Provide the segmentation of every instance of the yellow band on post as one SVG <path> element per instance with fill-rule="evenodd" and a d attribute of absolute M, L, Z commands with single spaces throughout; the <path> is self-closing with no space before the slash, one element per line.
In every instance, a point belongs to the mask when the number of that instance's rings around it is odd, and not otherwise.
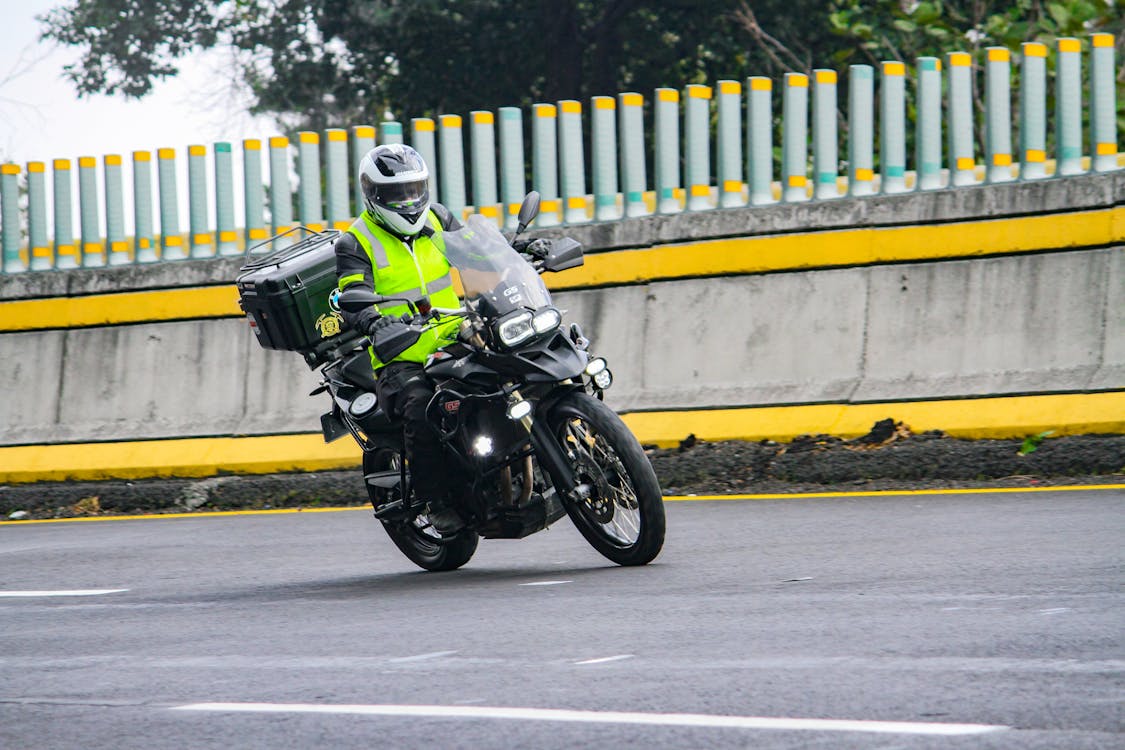
<path fill-rule="evenodd" d="M 744 186 L 743 182 L 736 180 L 727 180 L 723 182 L 723 192 L 732 193 L 741 192 Z"/>
<path fill-rule="evenodd" d="M 632 93 L 621 94 L 621 102 L 623 106 L 643 106 L 644 100 L 642 94 Z"/>
<path fill-rule="evenodd" d="M 0 174 L 9 175 L 16 175 L 20 174 L 20 168 L 18 165 L 14 164 L 7 163 L 7 164 L 0 165 Z"/>
<path fill-rule="evenodd" d="M 672 89 L 659 89 L 657 92 L 658 100 L 666 102 L 679 102 L 679 91 Z"/>
<path fill-rule="evenodd" d="M 807 179 L 805 176 L 797 175 L 792 175 L 788 177 L 787 183 L 789 187 L 805 187 L 807 184 Z"/>
<path fill-rule="evenodd" d="M 244 150 L 249 151 L 257 151 L 261 149 L 261 141 L 258 139 L 245 139 L 243 142 L 243 146 Z"/>
<path fill-rule="evenodd" d="M 1104 142 L 1096 144 L 1096 154 L 1100 156 L 1109 155 L 1115 155 L 1117 152 L 1117 143 Z"/>
<path fill-rule="evenodd" d="M 42 162 L 33 161 L 27 163 L 27 169 L 28 173 L 43 173 L 45 170 L 45 164 Z"/>
<path fill-rule="evenodd" d="M 764 77 L 754 77 L 749 79 L 750 85 L 750 89 L 753 91 L 772 91 L 772 80 Z"/>
<path fill-rule="evenodd" d="M 1012 156 L 1009 154 L 993 154 L 993 166 L 1010 166 L 1012 163 Z"/>
<path fill-rule="evenodd" d="M 85 156 L 78 158 L 78 164 L 80 168 L 92 168 L 96 167 L 96 159 L 93 157 Z"/>
<path fill-rule="evenodd" d="M 175 153 L 174 149 L 168 148 L 159 148 L 157 154 L 159 159 L 167 160 L 171 160 L 175 158 Z"/>
<path fill-rule="evenodd" d="M 440 123 L 443 128 L 462 128 L 462 118 L 457 115 L 440 115 Z"/>
<path fill-rule="evenodd" d="M 893 76 L 905 76 L 905 66 L 903 62 L 888 61 L 882 62 L 882 71 L 884 75 Z"/>
<path fill-rule="evenodd" d="M 586 201 L 584 197 L 571 197 L 567 199 L 567 207 L 570 209 L 584 209 L 586 206 Z"/>
<path fill-rule="evenodd" d="M 948 60 L 950 67 L 967 67 L 971 65 L 972 59 L 969 53 L 955 52 L 949 54 Z"/>
<path fill-rule="evenodd" d="M 472 113 L 473 122 L 476 124 L 480 124 L 485 125 L 494 124 L 494 117 L 492 112 L 488 111 L 476 111 Z"/>
<path fill-rule="evenodd" d="M 704 85 L 688 85 L 687 90 L 688 98 L 711 99 L 712 97 L 712 88 Z"/>
<path fill-rule="evenodd" d="M 189 145 L 188 150 L 189 156 L 206 156 L 206 147 L 202 145 Z"/>
<path fill-rule="evenodd" d="M 699 184 L 690 186 L 690 195 L 693 197 L 699 197 L 708 196 L 710 193 L 710 188 L 708 185 Z"/>
<path fill-rule="evenodd" d="M 960 157 L 956 159 L 956 169 L 963 171 L 971 170 L 975 169 L 976 164 L 973 158 L 967 157 Z"/>
<path fill-rule="evenodd" d="M 815 70 L 816 83 L 821 84 L 837 84 L 837 72 L 830 70 Z"/>
<path fill-rule="evenodd" d="M 872 169 L 862 168 L 857 168 L 855 171 L 855 178 L 857 181 L 868 182 L 873 181 L 874 177 L 874 173 Z"/>
<path fill-rule="evenodd" d="M 326 131 L 327 140 L 331 142 L 347 141 L 347 131 L 343 129 L 330 129 Z"/>
<path fill-rule="evenodd" d="M 287 137 L 281 136 L 277 136 L 269 138 L 269 146 L 272 148 L 287 148 L 289 145 L 289 141 Z"/>
<path fill-rule="evenodd" d="M 1091 35 L 1092 46 L 1096 48 L 1110 47 L 1114 47 L 1114 35 L 1107 33 L 1099 33 Z"/>
<path fill-rule="evenodd" d="M 1059 52 L 1070 53 L 1076 53 L 1081 52 L 1081 44 L 1078 39 L 1070 38 L 1057 39 L 1058 49 Z"/>
<path fill-rule="evenodd" d="M 594 97 L 593 102 L 595 109 L 606 110 L 616 110 L 616 101 L 611 97 Z"/>
<path fill-rule="evenodd" d="M 808 86 L 808 77 L 803 74 L 791 74 L 786 79 L 786 85 L 790 87 L 807 88 Z"/>
<path fill-rule="evenodd" d="M 1046 152 L 1043 150 L 1030 149 L 1026 151 L 1024 161 L 1030 163 L 1041 163 L 1046 161 Z"/>
<path fill-rule="evenodd" d="M 567 101 L 563 101 L 559 104 L 561 112 L 565 114 L 581 114 L 582 110 L 581 102 L 569 100 Z"/>
<path fill-rule="evenodd" d="M 1026 43 L 1023 47 L 1023 53 L 1025 57 L 1046 57 L 1047 53 L 1047 45 L 1040 43 Z"/>
<path fill-rule="evenodd" d="M 741 82 L 735 81 L 720 81 L 719 86 L 720 94 L 724 94 L 728 95 L 733 94 L 741 94 L 742 90 Z"/>
<path fill-rule="evenodd" d="M 535 111 L 536 117 L 543 118 L 555 118 L 557 115 L 557 111 L 555 105 L 543 105 L 535 107 Z"/>
<path fill-rule="evenodd" d="M 419 132 L 431 132 L 435 131 L 435 124 L 433 120 L 428 118 L 418 118 L 413 121 L 414 129 Z"/>
<path fill-rule="evenodd" d="M 354 135 L 358 138 L 375 138 L 375 128 L 372 126 L 357 126 L 353 128 Z"/>
<path fill-rule="evenodd" d="M 988 60 L 991 62 L 1006 62 L 1010 61 L 1010 54 L 1008 49 L 1004 48 L 993 48 L 988 50 Z"/>
<path fill-rule="evenodd" d="M 266 239 L 268 236 L 267 230 L 263 228 L 252 228 L 248 230 L 248 235 L 249 239 L 254 240 Z"/>
<path fill-rule="evenodd" d="M 52 163 L 53 169 L 58 170 L 70 170 L 70 161 L 67 159 L 54 159 Z"/>
<path fill-rule="evenodd" d="M 319 144 L 319 133 L 308 131 L 302 131 L 298 133 L 299 142 L 307 144 Z"/>
<path fill-rule="evenodd" d="M 104 156 L 104 164 L 107 166 L 121 166 L 122 162 L 122 157 L 119 155 L 111 154 Z"/>

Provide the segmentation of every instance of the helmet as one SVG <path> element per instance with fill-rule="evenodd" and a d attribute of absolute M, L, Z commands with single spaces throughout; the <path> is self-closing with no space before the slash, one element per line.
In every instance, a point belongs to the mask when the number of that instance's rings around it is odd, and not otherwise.
<path fill-rule="evenodd" d="M 372 149 L 360 161 L 358 177 L 366 208 L 376 221 L 393 233 L 403 237 L 416 235 L 424 226 L 426 214 L 430 206 L 429 187 L 429 171 L 422 157 L 414 148 L 401 144 L 383 144 Z"/>

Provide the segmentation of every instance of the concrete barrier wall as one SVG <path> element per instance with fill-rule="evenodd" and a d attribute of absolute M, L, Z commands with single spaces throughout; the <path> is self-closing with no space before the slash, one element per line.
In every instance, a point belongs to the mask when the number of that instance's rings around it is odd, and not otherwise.
<path fill-rule="evenodd" d="M 1003 395 L 1125 390 L 1125 257 L 1119 244 L 979 258 L 890 263 L 733 276 L 665 280 L 633 285 L 560 291 L 554 297 L 569 319 L 580 322 L 617 377 L 609 402 L 622 411 L 922 400 Z M 313 432 L 327 401 L 307 396 L 318 380 L 296 354 L 261 351 L 243 318 L 226 318 L 0 333 L 0 445 Z M 1110 207 L 1124 203 L 1125 175 L 1107 175 L 923 194 L 643 219 L 571 230 L 594 252 L 693 240 L 861 226 L 910 224 Z M 71 297 L 115 291 L 230 283 L 238 261 L 214 261 L 6 277 L 0 284 L 0 300 Z"/>

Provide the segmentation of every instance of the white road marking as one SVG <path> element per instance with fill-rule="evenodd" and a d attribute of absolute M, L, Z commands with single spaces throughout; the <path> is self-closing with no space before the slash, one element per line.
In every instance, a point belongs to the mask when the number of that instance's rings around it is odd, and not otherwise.
<path fill-rule="evenodd" d="M 555 580 L 551 581 L 543 581 L 517 584 L 521 586 L 548 586 L 572 583 L 572 580 Z"/>
<path fill-rule="evenodd" d="M 411 662 L 427 660 L 438 658 L 451 655 L 458 653 L 455 649 L 451 651 L 445 651 L 433 652 L 404 657 L 392 658 L 388 661 L 395 663 Z"/>
<path fill-rule="evenodd" d="M 7 597 L 11 598 L 22 597 L 61 597 L 84 596 L 95 596 L 129 591 L 126 589 L 86 589 L 84 590 L 37 590 L 15 591 L 0 591 L 0 597 Z"/>
<path fill-rule="evenodd" d="M 574 662 L 575 665 L 582 665 L 603 663 L 628 659 L 633 658 L 633 654 L 623 654 L 606 657 L 596 658 L 582 661 Z"/>
<path fill-rule="evenodd" d="M 218 712 L 289 713 L 454 718 L 475 720 L 484 719 L 498 719 L 691 727 L 804 731 L 832 731 L 949 736 L 981 734 L 1007 730 L 1007 726 L 1000 725 L 790 718 L 664 713 L 612 712 L 510 707 L 417 705 L 409 705 L 225 703 L 198 703 L 172 707 L 172 710 Z"/>
<path fill-rule="evenodd" d="M 1070 608 L 1064 607 L 1059 607 L 1057 608 L 1041 609 L 1038 613 L 1045 615 L 1051 615 L 1063 613 L 1070 611 Z"/>

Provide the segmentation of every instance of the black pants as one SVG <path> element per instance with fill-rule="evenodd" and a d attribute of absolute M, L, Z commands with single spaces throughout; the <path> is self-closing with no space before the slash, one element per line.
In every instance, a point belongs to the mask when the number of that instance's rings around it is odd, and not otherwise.
<path fill-rule="evenodd" d="M 453 475 L 443 458 L 441 444 L 437 433 L 426 420 L 426 408 L 434 394 L 433 385 L 425 378 L 423 367 L 417 363 L 400 362 L 387 365 L 378 371 L 377 396 L 385 412 L 392 417 L 403 420 L 406 456 L 410 466 L 411 476 L 417 497 L 426 500 L 451 501 L 454 489 L 445 478 Z"/>

